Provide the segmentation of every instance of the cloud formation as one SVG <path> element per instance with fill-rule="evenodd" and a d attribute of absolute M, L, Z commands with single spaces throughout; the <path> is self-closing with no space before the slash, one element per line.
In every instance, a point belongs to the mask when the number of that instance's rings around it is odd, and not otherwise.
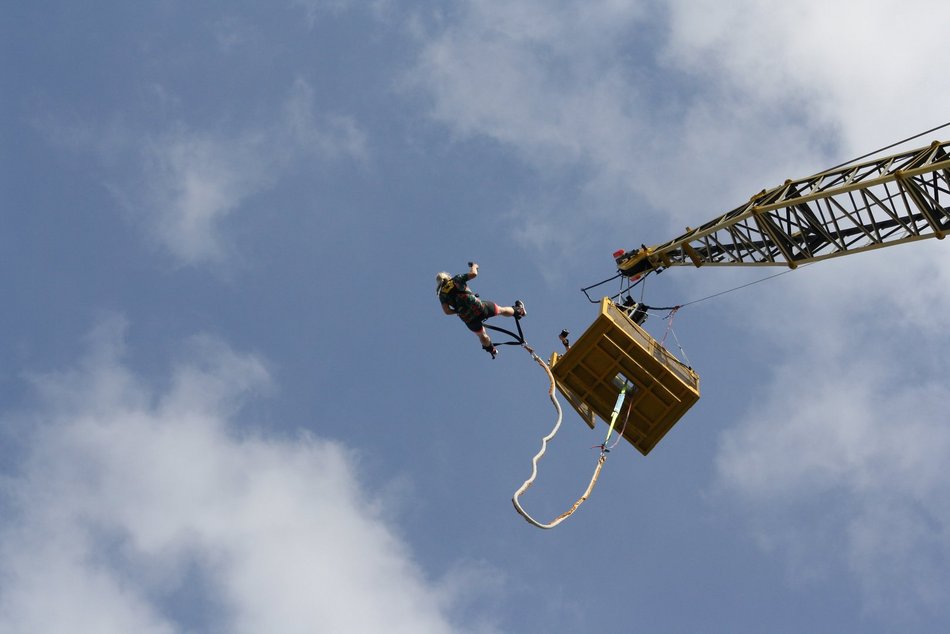
<path fill-rule="evenodd" d="M 759 394 L 749 395 L 748 409 L 722 437 L 716 459 L 718 488 L 753 526 L 763 546 L 784 556 L 798 582 L 828 574 L 837 567 L 847 571 L 861 588 L 868 611 L 883 609 L 902 617 L 919 609 L 945 615 L 947 605 L 934 589 L 948 586 L 950 574 L 944 564 L 950 556 L 950 508 L 946 493 L 950 485 L 944 462 L 950 453 L 950 436 L 943 405 L 950 396 L 942 368 L 946 363 L 933 350 L 946 348 L 950 340 L 934 323 L 933 315 L 948 308 L 948 293 L 924 300 L 914 286 L 901 283 L 908 279 L 934 279 L 936 287 L 946 288 L 948 269 L 937 256 L 943 244 L 904 246 L 901 270 L 895 270 L 891 260 L 858 256 L 823 274 L 808 271 L 789 290 L 770 292 L 764 304 L 778 306 L 783 319 L 762 308 L 749 318 L 750 329 L 768 331 L 775 348 L 761 350 L 760 359 L 770 378 Z M 782 294 L 798 299 L 789 303 Z"/>
<path fill-rule="evenodd" d="M 950 16 L 950 8 L 918 0 L 912 0 L 896 14 L 891 3 L 880 0 L 864 3 L 859 12 L 844 4 L 829 4 L 814 0 L 799 0 L 778 6 L 759 0 L 740 0 L 725 4 L 707 0 L 699 2 L 680 0 L 671 3 L 669 53 L 679 66 L 713 77 L 713 82 L 757 103 L 762 110 L 775 109 L 806 134 L 832 130 L 848 157 L 905 137 L 946 121 L 944 103 L 950 88 L 927 81 L 933 72 L 932 62 L 942 49 L 941 27 Z M 913 118 L 907 119 L 907 98 L 916 95 Z"/>
<path fill-rule="evenodd" d="M 262 134 L 246 133 L 236 138 L 226 137 L 179 128 L 151 139 L 144 149 L 144 212 L 158 240 L 181 262 L 192 263 L 207 260 L 221 260 L 226 254 L 218 231 L 221 221 L 236 210 L 247 197 L 272 185 L 276 174 L 275 158 L 260 153 L 266 137 Z M 133 202 L 139 212 L 140 201 Z"/>
<path fill-rule="evenodd" d="M 310 161 L 350 161 L 359 164 L 368 160 L 368 136 L 352 116 L 319 110 L 310 83 L 297 78 L 266 123 L 241 125 L 223 120 L 218 126 L 195 127 L 176 117 L 182 101 L 160 84 L 147 87 L 149 98 L 169 113 L 157 130 L 118 116 L 108 124 L 91 121 L 67 121 L 58 116 L 35 117 L 34 124 L 52 144 L 95 159 L 102 166 L 105 185 L 125 211 L 129 221 L 141 226 L 146 234 L 180 264 L 193 265 L 225 262 L 232 253 L 224 222 L 236 213 L 245 212 L 249 198 L 275 187 L 279 181 Z"/>
<path fill-rule="evenodd" d="M 780 8 L 755 0 L 745 0 L 725 6 L 717 2 L 673 2 L 662 8 L 639 2 L 543 3 L 532 0 L 468 2 L 418 28 L 420 53 L 408 84 L 429 96 L 431 117 L 461 137 L 489 136 L 515 151 L 549 183 L 574 182 L 573 189 L 558 189 L 565 202 L 532 210 L 522 203 L 513 213 L 526 243 L 546 251 L 565 233 L 580 241 L 591 220 L 624 227 L 632 214 L 659 227 L 657 240 L 737 205 L 759 190 L 816 171 L 943 122 L 948 89 L 927 80 L 942 45 L 939 13 L 950 19 L 950 9 L 928 6 L 894 16 L 891 4 L 871 1 L 858 11 L 812 0 L 785 3 Z M 919 95 L 923 85 L 928 87 L 912 122 L 906 118 L 906 95 Z M 892 45 L 882 48 L 881 32 L 887 32 Z M 916 15 L 933 15 L 923 25 Z M 585 209 L 581 226 L 576 209 Z"/>
<path fill-rule="evenodd" d="M 150 136 L 142 148 L 141 190 L 120 186 L 115 187 L 135 217 L 144 217 L 157 240 L 182 263 L 191 264 L 225 259 L 228 253 L 221 225 L 223 220 L 240 208 L 250 196 L 268 189 L 299 160 L 311 157 L 327 160 L 349 159 L 362 160 L 366 154 L 366 138 L 353 119 L 347 116 L 322 114 L 315 111 L 312 88 L 304 80 L 297 80 L 273 125 L 235 130 L 196 130 L 180 123 L 159 134 Z"/>
<path fill-rule="evenodd" d="M 650 86 L 640 80 L 638 68 L 625 62 L 637 52 L 629 44 L 646 16 L 642 5 L 602 1 L 582 5 L 518 0 L 514 2 L 463 2 L 449 15 L 419 27 L 420 53 L 405 85 L 428 98 L 430 116 L 460 138 L 486 136 L 505 144 L 538 172 L 543 182 L 577 181 L 576 169 L 585 174 L 579 187 L 590 185 L 588 202 L 599 202 L 602 189 L 630 191 L 628 181 L 639 183 L 648 178 L 636 156 L 654 151 L 647 131 L 650 124 L 637 114 L 645 110 Z M 543 249 L 556 243 L 559 248 L 570 249 L 569 241 L 557 238 L 570 234 L 577 217 L 572 201 L 546 201 L 544 211 L 527 207 L 512 210 L 525 243 Z M 603 204 L 586 205 L 585 223 L 604 214 Z"/>
<path fill-rule="evenodd" d="M 352 456 L 340 445 L 307 435 L 296 438 L 273 438 L 232 425 L 241 403 L 269 385 L 267 366 L 256 356 L 236 352 L 214 337 L 195 337 L 162 390 L 155 390 L 122 363 L 124 322 L 115 318 L 100 325 L 92 339 L 90 354 L 75 368 L 32 378 L 37 398 L 33 411 L 3 414 L 4 429 L 22 431 L 21 460 L 6 473 L 0 529 L 0 630 L 12 632 L 142 632 L 161 634 L 195 631 L 264 632 L 311 632 L 318 631 L 436 633 L 464 631 L 446 616 L 456 597 L 476 585 L 483 572 L 450 575 L 442 582 L 432 582 L 414 563 L 404 544 L 384 526 L 380 504 L 355 477 Z"/>

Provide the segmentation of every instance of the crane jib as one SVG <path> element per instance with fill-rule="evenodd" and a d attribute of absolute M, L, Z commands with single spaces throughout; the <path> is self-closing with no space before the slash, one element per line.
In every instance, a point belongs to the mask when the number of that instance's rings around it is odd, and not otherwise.
<path fill-rule="evenodd" d="M 950 230 L 950 142 L 935 142 L 929 146 L 823 172 L 764 190 L 739 207 L 666 243 L 615 254 L 618 271 L 626 277 L 634 277 L 673 266 L 783 266 L 794 268 L 802 264 L 932 237 L 942 239 Z"/>

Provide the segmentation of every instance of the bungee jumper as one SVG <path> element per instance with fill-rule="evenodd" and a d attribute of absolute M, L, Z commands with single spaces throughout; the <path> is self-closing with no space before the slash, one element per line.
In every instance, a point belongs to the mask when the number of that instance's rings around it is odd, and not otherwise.
<path fill-rule="evenodd" d="M 601 447 L 601 452 L 587 489 L 569 509 L 550 522 L 545 523 L 534 518 L 523 507 L 519 499 L 533 484 L 538 474 L 538 463 L 546 452 L 549 443 L 558 432 L 562 421 L 562 410 L 556 395 L 558 386 L 550 364 L 546 363 L 525 340 L 520 321 L 526 314 L 524 303 L 517 299 L 513 307 L 500 306 L 493 302 L 482 299 L 468 287 L 468 281 L 477 277 L 479 265 L 474 262 L 468 262 L 469 272 L 453 276 L 446 272 L 436 274 L 437 292 L 445 315 L 458 315 L 470 330 L 478 336 L 483 348 L 495 358 L 498 351 L 485 329 L 490 329 L 512 337 L 510 341 L 501 341 L 496 345 L 516 345 L 524 348 L 532 358 L 545 372 L 549 380 L 548 394 L 557 414 L 557 418 L 553 428 L 542 440 L 541 448 L 532 460 L 532 474 L 513 495 L 512 502 L 517 512 L 537 528 L 548 529 L 555 527 L 573 514 L 581 504 L 587 500 L 596 484 L 609 451 L 606 438 Z M 484 320 L 497 315 L 514 317 L 517 333 L 501 328 L 485 324 Z M 628 390 L 624 386 L 612 417 L 608 439 L 612 432 L 624 395 Z M 568 330 L 562 330 L 558 338 L 568 352 L 571 348 Z"/>
<path fill-rule="evenodd" d="M 447 315 L 457 315 L 465 324 L 468 329 L 476 334 L 484 349 L 495 359 L 498 351 L 485 329 L 484 320 L 497 315 L 512 317 L 519 320 L 527 314 L 522 300 L 517 300 L 513 306 L 501 306 L 491 301 L 483 300 L 469 288 L 468 281 L 477 277 L 479 266 L 476 262 L 468 262 L 469 272 L 452 276 L 444 271 L 436 274 L 437 292 L 443 311 Z"/>

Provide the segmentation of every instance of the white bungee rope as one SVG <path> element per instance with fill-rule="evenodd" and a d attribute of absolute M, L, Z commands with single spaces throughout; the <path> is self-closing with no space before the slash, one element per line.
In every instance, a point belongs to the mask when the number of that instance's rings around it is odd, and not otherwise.
<path fill-rule="evenodd" d="M 562 410 L 556 395 L 556 381 L 548 365 L 526 344 L 522 344 L 532 357 L 545 371 L 550 380 L 549 396 L 557 412 L 557 419 L 553 428 L 542 440 L 541 450 L 532 458 L 532 474 L 513 495 L 512 502 L 517 512 L 531 524 L 542 529 L 550 529 L 555 527 L 573 514 L 582 503 L 588 499 L 596 484 L 607 457 L 607 452 L 604 445 L 601 446 L 601 452 L 592 476 L 587 488 L 579 499 L 567 510 L 548 523 L 541 522 L 533 518 L 521 505 L 520 498 L 533 484 L 538 474 L 538 462 L 546 451 L 548 442 L 552 440 L 557 433 L 562 421 Z M 615 420 L 617 412 L 615 408 L 613 419 Z M 612 430 L 614 420 L 610 423 Z"/>

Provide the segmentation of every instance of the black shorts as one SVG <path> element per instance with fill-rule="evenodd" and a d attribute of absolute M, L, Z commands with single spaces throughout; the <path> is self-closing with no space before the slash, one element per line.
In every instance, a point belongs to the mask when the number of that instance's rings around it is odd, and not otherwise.
<path fill-rule="evenodd" d="M 483 321 L 498 314 L 498 306 L 493 302 L 485 300 L 479 300 L 480 311 L 478 315 L 473 317 L 470 321 L 464 321 L 468 329 L 476 333 L 482 330 L 483 326 Z"/>

